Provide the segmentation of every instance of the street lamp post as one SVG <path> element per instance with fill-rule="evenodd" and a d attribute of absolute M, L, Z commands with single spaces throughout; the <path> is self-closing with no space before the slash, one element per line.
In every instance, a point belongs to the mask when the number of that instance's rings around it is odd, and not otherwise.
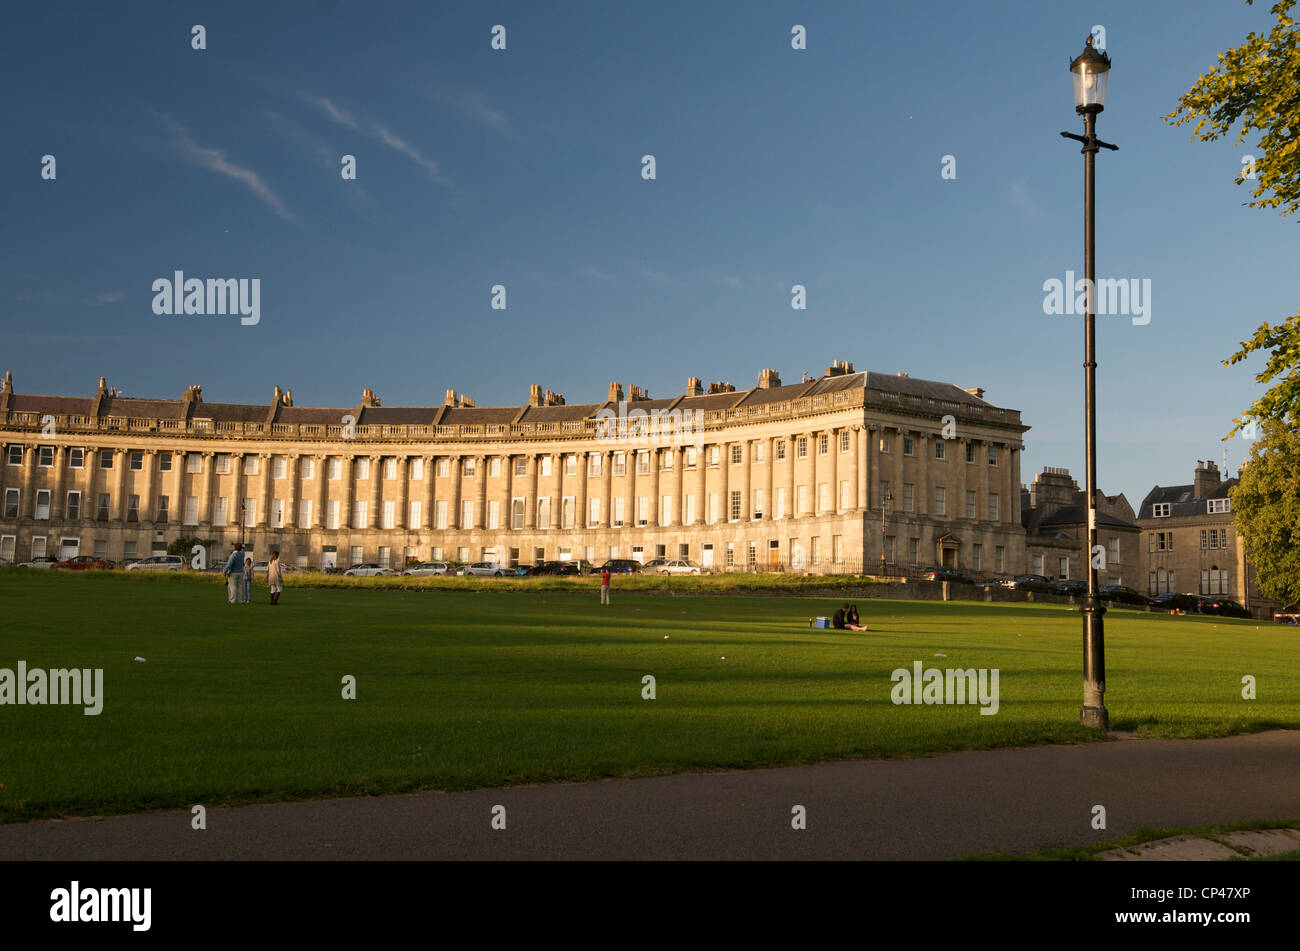
<path fill-rule="evenodd" d="M 887 574 L 886 559 L 886 516 L 889 504 L 892 500 L 892 491 L 886 490 L 881 497 L 881 541 L 882 545 L 881 552 L 881 576 L 883 577 Z"/>
<path fill-rule="evenodd" d="M 1091 34 L 1087 39 L 1084 51 L 1070 63 L 1077 113 L 1083 116 L 1085 125 L 1084 136 L 1063 132 L 1062 136 L 1081 142 L 1085 163 L 1085 280 L 1086 296 L 1085 331 L 1085 396 L 1087 527 L 1083 556 L 1088 569 L 1087 594 L 1082 608 L 1084 643 L 1084 700 L 1080 718 L 1084 726 L 1108 730 L 1108 713 L 1104 704 L 1105 680 L 1103 607 L 1098 596 L 1098 564 L 1094 555 L 1097 544 L 1096 480 L 1096 457 L 1095 318 L 1096 314 L 1095 241 L 1095 157 L 1099 147 L 1116 151 L 1117 147 L 1096 138 L 1096 117 L 1104 108 L 1110 60 L 1106 53 L 1096 50 Z"/>

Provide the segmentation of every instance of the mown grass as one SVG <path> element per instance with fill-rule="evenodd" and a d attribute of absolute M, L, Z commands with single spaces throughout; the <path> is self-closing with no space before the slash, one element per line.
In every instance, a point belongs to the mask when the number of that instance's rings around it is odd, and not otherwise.
<path fill-rule="evenodd" d="M 1081 692 L 1079 615 L 1063 605 L 859 601 L 871 631 L 865 635 L 810 630 L 806 619 L 832 611 L 834 602 L 796 597 L 673 598 L 615 590 L 613 606 L 601 608 L 595 591 L 394 590 L 292 587 L 274 608 L 259 584 L 253 605 L 229 606 L 217 584 L 165 583 L 132 572 L 67 575 L 0 572 L 0 666 L 104 668 L 104 713 L 88 718 L 79 707 L 0 706 L 0 821 L 183 806 L 644 775 L 1097 739 L 1077 723 Z M 1300 728 L 1300 670 L 1295 629 L 1244 621 L 1113 611 L 1107 615 L 1108 702 L 1114 728 L 1155 736 L 1210 736 L 1280 727 Z M 934 667 L 999 668 L 1000 713 L 982 717 L 977 706 L 894 706 L 890 673 L 917 660 Z M 1244 673 L 1267 685 L 1253 702 L 1240 698 Z M 357 700 L 340 698 L 344 674 L 357 678 Z M 657 699 L 642 700 L 644 675 L 656 677 Z"/>

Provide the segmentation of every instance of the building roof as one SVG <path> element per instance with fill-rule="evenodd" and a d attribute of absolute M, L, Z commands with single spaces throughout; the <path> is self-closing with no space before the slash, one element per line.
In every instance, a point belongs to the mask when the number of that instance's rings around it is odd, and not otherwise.
<path fill-rule="evenodd" d="M 1138 514 L 1139 519 L 1153 518 L 1153 506 L 1157 503 L 1168 503 L 1170 507 L 1170 517 L 1206 515 L 1206 500 L 1228 498 L 1230 492 L 1238 483 L 1240 479 L 1232 478 L 1221 482 L 1203 497 L 1194 495 L 1194 484 L 1167 487 L 1155 486 L 1142 501 Z"/>

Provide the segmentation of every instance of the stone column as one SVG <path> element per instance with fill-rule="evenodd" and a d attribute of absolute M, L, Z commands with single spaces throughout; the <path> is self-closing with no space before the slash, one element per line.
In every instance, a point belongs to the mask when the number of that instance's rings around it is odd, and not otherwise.
<path fill-rule="evenodd" d="M 588 520 L 588 478 L 589 454 L 585 451 L 577 455 L 577 470 L 578 482 L 575 500 L 575 530 L 586 531 Z"/>
<path fill-rule="evenodd" d="M 742 460 L 741 465 L 741 497 L 740 520 L 743 522 L 752 520 L 752 444 L 751 440 L 746 439 L 741 441 Z"/>
<path fill-rule="evenodd" d="M 695 519 L 692 524 L 697 525 L 706 525 L 707 513 L 707 456 L 709 445 L 703 443 L 697 452 L 697 491 Z"/>
<path fill-rule="evenodd" d="M 839 460 L 840 456 L 839 437 L 837 430 L 833 426 L 828 432 L 828 475 L 830 498 L 830 512 L 839 513 L 841 509 L 841 500 L 839 486 Z"/>
<path fill-rule="evenodd" d="M 299 454 L 287 454 L 286 465 L 287 486 L 284 510 L 284 522 L 287 529 L 296 529 L 298 520 L 296 514 L 297 503 L 299 492 L 298 482 L 299 464 Z"/>
<path fill-rule="evenodd" d="M 114 472 L 115 489 L 111 500 L 113 521 L 124 522 L 126 517 L 125 473 L 128 460 L 128 453 L 123 449 L 114 450 L 115 461 Z"/>
<path fill-rule="evenodd" d="M 601 526 L 607 529 L 612 527 L 613 492 L 612 473 L 614 450 L 604 450 L 602 454 L 602 483 L 601 487 L 602 497 L 602 508 Z"/>
<path fill-rule="evenodd" d="M 476 467 L 477 487 L 475 509 L 472 524 L 475 530 L 484 530 L 486 523 L 486 494 L 488 477 L 487 468 L 487 455 L 480 454 L 476 458 Z"/>
<path fill-rule="evenodd" d="M 625 455 L 625 505 L 624 528 L 636 528 L 636 479 L 637 459 L 635 451 L 628 451 Z"/>
<path fill-rule="evenodd" d="M 730 444 L 727 440 L 720 444 L 719 458 L 720 462 L 719 469 L 720 486 L 719 491 L 720 522 L 725 524 L 730 522 L 729 494 L 730 490 Z"/>
<path fill-rule="evenodd" d="M 647 521 L 649 526 L 661 527 L 665 524 L 663 520 L 662 503 L 660 495 L 661 475 L 660 466 L 661 468 L 660 449 L 653 446 L 650 450 L 650 501 Z"/>
<path fill-rule="evenodd" d="M 786 458 L 788 475 L 785 518 L 794 518 L 798 516 L 798 498 L 796 476 L 797 442 L 799 436 L 792 434 L 787 439 L 787 454 Z"/>
<path fill-rule="evenodd" d="M 540 454 L 536 453 L 529 453 L 527 458 L 528 474 L 528 493 L 525 503 L 524 525 L 526 530 L 535 531 L 537 527 L 537 519 Z"/>
<path fill-rule="evenodd" d="M 64 488 L 66 463 L 66 451 L 64 446 L 60 445 L 55 447 L 54 459 L 55 479 L 51 492 L 50 511 L 50 521 L 63 521 L 66 501 Z M 147 501 L 143 504 L 148 505 Z"/>
<path fill-rule="evenodd" d="M 763 520 L 768 521 L 772 520 L 775 512 L 774 483 L 774 471 L 776 466 L 775 451 L 775 444 L 776 440 L 772 437 L 766 437 L 765 457 L 764 492 Z M 769 556 L 764 551 L 764 560 Z"/>
<path fill-rule="evenodd" d="M 83 459 L 82 492 L 81 519 L 94 519 L 97 513 L 96 478 L 95 474 L 98 468 L 100 448 L 96 446 L 87 446 Z M 174 512 L 174 498 L 172 511 Z"/>
<path fill-rule="evenodd" d="M 339 524 L 341 530 L 353 527 L 352 509 L 355 496 L 355 455 L 343 455 L 341 459 L 342 498 L 340 507 Z"/>
<path fill-rule="evenodd" d="M 35 501 L 33 487 L 34 478 L 37 460 L 37 452 L 34 446 L 24 446 L 22 455 L 23 461 L 21 472 L 21 488 L 19 516 L 30 518 L 35 516 Z M 15 558 L 19 558 L 17 548 L 15 548 Z"/>
<path fill-rule="evenodd" d="M 551 508 L 552 524 L 556 530 L 562 530 L 563 522 L 563 495 L 565 455 L 561 452 L 553 455 L 553 484 Z"/>
<path fill-rule="evenodd" d="M 891 447 L 894 453 L 894 470 L 893 483 L 891 490 L 895 501 L 891 508 L 893 513 L 898 514 L 903 512 L 903 505 L 902 488 L 905 476 L 904 471 L 903 439 L 904 431 L 901 427 L 894 427 L 896 431 L 896 436 Z M 896 561 L 901 561 L 904 553 L 896 548 L 895 555 Z"/>
<path fill-rule="evenodd" d="M 855 425 L 852 430 L 851 443 L 851 449 L 853 460 L 853 489 L 850 494 L 855 510 L 861 510 L 867 507 L 865 503 L 868 496 L 866 458 L 866 451 L 867 435 L 862 425 Z"/>
<path fill-rule="evenodd" d="M 328 503 L 328 468 L 329 456 L 324 454 L 316 454 L 315 459 L 315 472 L 317 480 L 317 487 L 315 510 L 312 515 L 311 522 L 311 528 L 315 530 L 321 530 L 326 523 L 326 511 Z"/>
<path fill-rule="evenodd" d="M 397 489 L 397 497 L 395 501 L 395 508 L 394 529 L 403 530 L 408 529 L 409 515 L 408 509 L 409 493 L 409 456 L 399 455 L 396 463 Z M 405 565 L 405 546 L 403 542 L 403 549 L 401 557 L 401 564 Z"/>
<path fill-rule="evenodd" d="M 502 521 L 499 525 L 500 529 L 509 531 L 512 527 L 511 517 L 512 513 L 513 479 L 514 465 L 513 456 L 507 455 L 502 457 L 504 488 L 504 496 Z"/>
<path fill-rule="evenodd" d="M 368 523 L 371 528 L 378 528 L 382 523 L 381 506 L 383 475 L 383 456 L 374 455 L 370 457 L 370 477 L 371 481 Z"/>
<path fill-rule="evenodd" d="M 930 453 L 933 451 L 927 433 L 917 433 L 916 438 L 917 457 L 914 464 L 916 468 L 916 485 L 915 492 L 918 498 L 915 506 L 916 514 L 921 515 L 929 515 L 932 511 L 930 468 Z"/>
<path fill-rule="evenodd" d="M 273 496 L 273 469 L 272 465 L 273 457 L 270 452 L 259 453 L 259 467 L 261 471 L 261 491 L 262 497 L 260 501 L 257 525 L 265 530 L 270 527 L 270 509 Z"/>
<path fill-rule="evenodd" d="M 458 454 L 449 457 L 449 472 L 451 495 L 449 503 L 449 528 L 456 530 L 461 530 L 461 509 L 463 469 L 463 457 Z"/>
<path fill-rule="evenodd" d="M 422 525 L 413 527 L 423 529 L 432 529 L 434 525 L 436 463 L 437 457 L 432 455 L 424 455 L 425 483 L 423 500 Z"/>
<path fill-rule="evenodd" d="M 676 527 L 683 527 L 685 518 L 684 483 L 684 469 L 685 453 L 683 447 L 676 447 L 672 449 L 674 461 L 674 495 L 671 526 Z"/>

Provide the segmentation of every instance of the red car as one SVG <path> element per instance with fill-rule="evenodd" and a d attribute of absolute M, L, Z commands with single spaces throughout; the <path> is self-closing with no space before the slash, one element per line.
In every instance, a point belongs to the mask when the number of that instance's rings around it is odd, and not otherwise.
<path fill-rule="evenodd" d="M 111 566 L 107 560 L 88 555 L 81 555 L 70 559 L 57 562 L 53 565 L 53 569 L 80 570 L 107 570 Z"/>

